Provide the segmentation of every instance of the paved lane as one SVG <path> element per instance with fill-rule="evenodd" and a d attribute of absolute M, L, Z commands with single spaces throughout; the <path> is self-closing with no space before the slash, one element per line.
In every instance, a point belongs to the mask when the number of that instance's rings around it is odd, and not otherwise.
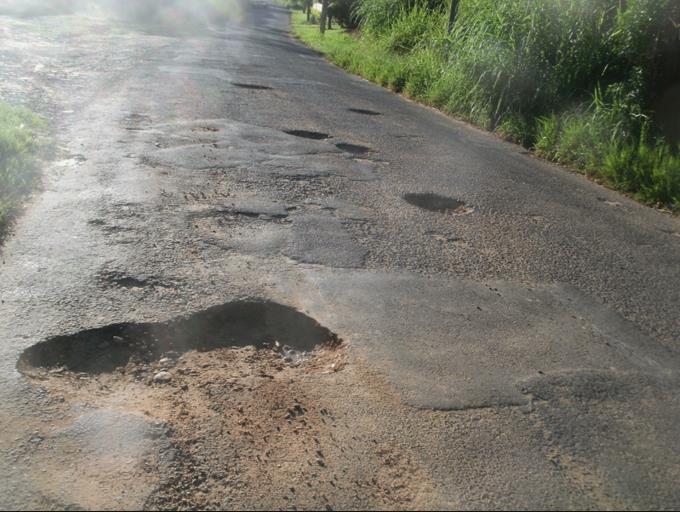
<path fill-rule="evenodd" d="M 75 14 L 22 19 L 3 17 L 1 98 L 24 101 L 52 120 L 59 154 L 46 170 L 44 189 L 32 200 L 2 251 L 0 321 L 0 505 L 11 509 L 78 506 L 89 508 L 191 507 L 408 508 L 658 508 L 679 506 L 678 373 L 680 222 L 560 168 L 538 161 L 515 147 L 340 71 L 287 35 L 288 13 L 276 5 L 243 3 L 230 19 L 183 27 L 166 20 L 153 26 Z M 29 379 L 14 368 L 23 351 L 41 341 L 120 323 L 157 322 L 246 299 L 271 301 L 300 310 L 345 339 L 345 369 L 324 373 L 304 364 L 296 378 L 275 377 L 280 397 L 263 382 L 248 382 L 218 414 L 227 423 L 246 402 L 261 412 L 306 393 L 309 424 L 322 444 L 326 462 L 305 458 L 312 436 L 293 449 L 264 435 L 251 443 L 226 429 L 208 430 L 214 419 L 177 419 L 167 405 L 183 389 L 143 384 L 121 379 L 62 369 L 67 353 L 46 350 L 42 370 Z M 403 198 L 412 193 L 436 193 L 456 201 L 443 213 L 426 194 L 422 209 Z M 216 467 L 219 451 L 245 455 L 239 464 Z M 111 358 L 109 341 L 104 340 L 91 357 Z M 280 460 L 266 461 L 272 445 L 284 450 Z"/>

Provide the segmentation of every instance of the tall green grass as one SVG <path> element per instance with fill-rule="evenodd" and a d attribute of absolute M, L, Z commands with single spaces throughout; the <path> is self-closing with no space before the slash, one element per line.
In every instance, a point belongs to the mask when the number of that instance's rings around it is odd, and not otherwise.
<path fill-rule="evenodd" d="M 656 131 L 651 106 L 664 89 L 680 81 L 680 0 L 462 0 L 454 31 L 448 35 L 446 6 L 439 2 L 426 0 L 359 0 L 355 13 L 362 21 L 360 37 L 341 37 L 340 33 L 328 33 L 324 40 L 305 30 L 296 17 L 295 31 L 309 43 L 324 51 L 341 65 L 372 80 L 537 150 L 540 155 L 578 168 L 649 203 L 679 208 L 678 149 L 663 140 L 663 134 Z"/>
<path fill-rule="evenodd" d="M 36 182 L 38 174 L 38 168 L 36 162 L 36 156 L 41 146 L 38 136 L 39 132 L 45 128 L 45 124 L 39 117 L 22 107 L 13 107 L 0 102 L 0 233 L 4 228 L 9 218 L 23 199 L 30 193 Z"/>

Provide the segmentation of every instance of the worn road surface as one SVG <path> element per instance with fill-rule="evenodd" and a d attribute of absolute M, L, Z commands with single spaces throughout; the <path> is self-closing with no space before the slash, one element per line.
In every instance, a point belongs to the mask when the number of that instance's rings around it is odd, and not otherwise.
<path fill-rule="evenodd" d="M 44 182 L 3 244 L 0 276 L 0 508 L 98 508 L 419 509 L 430 508 L 667 509 L 680 507 L 680 221 L 527 154 L 520 149 L 344 73 L 288 36 L 288 11 L 271 3 L 232 4 L 229 18 L 203 18 L 200 12 L 132 19 L 133 12 L 53 13 L 48 16 L 0 16 L 0 99 L 26 104 L 50 120 L 57 157 L 45 165 Z"/>

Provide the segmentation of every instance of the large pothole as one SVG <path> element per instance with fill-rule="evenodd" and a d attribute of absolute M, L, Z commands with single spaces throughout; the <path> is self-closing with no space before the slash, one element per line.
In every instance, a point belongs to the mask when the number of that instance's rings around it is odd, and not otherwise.
<path fill-rule="evenodd" d="M 320 347 L 334 347 L 340 344 L 338 336 L 306 315 L 290 307 L 267 301 L 239 301 L 213 307 L 200 312 L 176 318 L 160 323 L 121 323 L 83 331 L 70 335 L 53 337 L 24 350 L 16 367 L 25 374 L 43 370 L 80 372 L 91 374 L 110 372 L 127 365 L 131 362 L 147 363 L 157 360 L 167 354 L 179 355 L 192 350 L 203 352 L 215 349 L 251 346 L 258 348 L 270 348 L 279 352 L 288 359 L 295 360 L 302 354 Z"/>
<path fill-rule="evenodd" d="M 410 204 L 425 210 L 441 213 L 449 213 L 459 215 L 470 213 L 474 210 L 463 201 L 433 193 L 407 193 L 403 195 L 403 199 Z"/>
<path fill-rule="evenodd" d="M 55 461 L 43 460 L 46 471 L 58 477 L 54 486 L 60 494 L 72 492 L 81 508 L 108 508 L 101 503 L 120 507 L 118 487 L 102 484 L 102 478 L 148 485 L 150 494 L 141 509 L 183 510 L 284 509 L 293 506 L 304 509 L 427 509 L 422 499 L 431 493 L 426 474 L 408 451 L 381 432 L 391 432 L 390 423 L 381 419 L 376 432 L 375 418 L 364 413 L 374 409 L 404 419 L 390 388 L 376 373 L 354 363 L 335 335 L 313 319 L 289 307 L 270 302 L 246 301 L 230 303 L 161 323 L 119 324 L 50 339 L 25 351 L 19 364 L 59 406 L 67 423 L 73 417 L 73 425 L 65 430 L 69 443 L 77 448 L 65 458 L 72 469 L 64 473 Z M 61 446 L 65 433 L 49 434 L 40 446 Z M 301 359 L 295 362 L 294 350 L 300 351 Z M 113 371 L 102 371 L 127 362 Z M 146 444 L 135 441 L 141 434 Z"/>

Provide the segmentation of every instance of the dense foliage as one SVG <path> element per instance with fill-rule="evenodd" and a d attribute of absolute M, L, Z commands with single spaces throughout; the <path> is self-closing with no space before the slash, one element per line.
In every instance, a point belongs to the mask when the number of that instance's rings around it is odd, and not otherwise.
<path fill-rule="evenodd" d="M 680 158 L 677 151 L 680 111 L 663 124 L 656 115 L 680 105 L 680 0 L 461 0 L 458 18 L 450 35 L 447 30 L 447 3 L 424 0 L 357 0 L 354 13 L 361 21 L 362 38 L 345 38 L 343 44 L 335 44 L 333 59 L 368 78 L 492 130 L 535 149 L 543 156 L 576 166 L 638 196 L 642 200 L 680 208 Z"/>

